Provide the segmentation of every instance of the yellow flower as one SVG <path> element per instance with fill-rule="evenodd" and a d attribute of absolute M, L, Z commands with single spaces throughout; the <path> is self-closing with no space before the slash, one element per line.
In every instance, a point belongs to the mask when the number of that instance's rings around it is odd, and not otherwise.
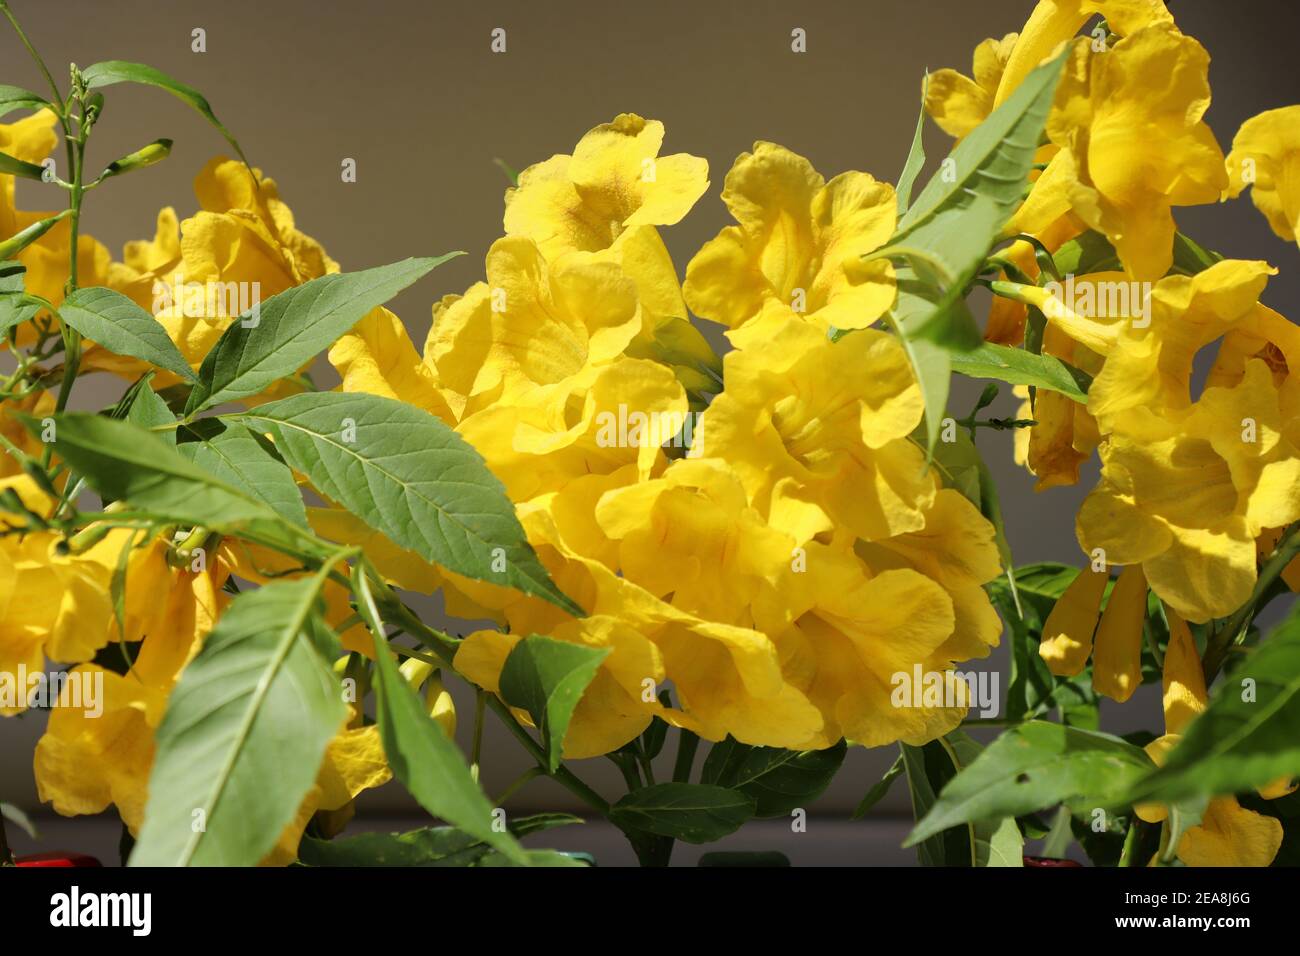
<path fill-rule="evenodd" d="M 946 647 L 956 625 L 952 599 L 937 582 L 907 567 L 872 573 L 852 551 L 811 542 L 806 545 L 806 566 L 802 571 L 788 566 L 779 604 L 768 613 L 760 610 L 759 625 L 767 628 L 779 648 L 786 679 L 820 710 L 825 726 L 805 747 L 826 748 L 843 736 L 870 748 L 900 741 L 920 745 L 957 727 L 969 705 L 968 686 L 954 673 Z M 925 695 L 927 679 L 933 681 L 932 696 Z M 913 693 L 897 695 L 909 687 Z"/>
<path fill-rule="evenodd" d="M 1093 633 L 1096 628 L 1102 599 L 1109 577 L 1105 570 L 1097 571 L 1090 567 L 1083 569 L 1056 602 L 1043 625 L 1039 653 L 1051 672 L 1058 676 L 1073 676 L 1082 672 L 1092 651 Z"/>
<path fill-rule="evenodd" d="M 386 308 L 381 307 L 372 311 L 329 349 L 328 359 L 341 376 L 343 392 L 361 392 L 400 400 L 430 412 L 454 427 L 456 416 L 441 392 L 433 370 L 416 351 L 401 320 Z"/>
<path fill-rule="evenodd" d="M 291 209 L 280 199 L 276 182 L 255 171 L 256 181 L 242 162 L 219 156 L 209 162 L 194 180 L 200 210 L 177 226 L 174 211 L 165 208 L 159 215 L 155 240 L 127 243 L 122 264 L 114 266 L 98 284 L 108 284 L 154 314 L 192 367 L 196 369 L 227 327 L 239 316 L 243 308 L 322 275 L 340 271 L 317 241 L 297 229 Z M 139 375 L 144 365 L 91 348 L 82 364 L 132 376 Z M 155 378 L 155 386 L 175 383 L 175 377 L 163 371 Z"/>
<path fill-rule="evenodd" d="M 1019 38 L 1003 68 L 993 101 L 994 106 L 1000 105 L 1036 66 L 1053 54 L 1058 46 L 1076 35 L 1089 19 L 1098 15 L 1106 19 L 1109 30 L 1120 36 L 1127 36 L 1153 24 L 1173 27 L 1173 19 L 1166 8 L 1164 0 L 1040 0 L 1020 33 Z"/>
<path fill-rule="evenodd" d="M 967 135 L 989 116 L 1004 72 L 1019 35 L 1015 33 L 1009 33 L 1000 40 L 989 38 L 981 42 L 974 51 L 972 77 L 968 77 L 951 68 L 940 69 L 928 77 L 925 87 L 925 110 L 946 133 L 959 139 Z"/>
<path fill-rule="evenodd" d="M 1216 202 L 1228 183 L 1219 146 L 1202 117 L 1209 105 L 1208 54 L 1197 41 L 1166 24 L 1148 27 L 1125 37 L 1106 53 L 1091 53 L 1087 41 L 1078 41 L 1058 90 L 1057 105 L 1046 124 L 1052 141 L 1064 148 L 1058 156 L 1072 209 L 1089 226 L 1107 236 L 1131 275 L 1153 282 L 1170 268 L 1175 227 L 1170 207 Z"/>
<path fill-rule="evenodd" d="M 1229 176 L 1227 195 L 1236 198 L 1247 186 L 1251 186 L 1253 203 L 1266 217 L 1275 234 L 1286 240 L 1295 241 L 1300 230 L 1300 106 L 1291 106 L 1263 112 L 1245 121 L 1234 138 L 1233 145 L 1226 162 Z"/>
<path fill-rule="evenodd" d="M 483 630 L 468 636 L 453 661 L 458 672 L 488 690 L 497 693 L 500 670 L 517 639 L 531 633 L 610 650 L 576 710 L 564 744 L 566 757 L 579 758 L 610 752 L 640 734 L 655 715 L 713 741 L 730 734 L 745 743 L 785 747 L 805 746 L 821 730 L 822 716 L 803 695 L 785 680 L 776 646 L 764 633 L 688 613 L 662 601 L 630 579 L 573 550 L 569 539 L 585 540 L 581 509 L 567 508 L 561 500 L 570 495 L 586 496 L 581 488 L 573 486 L 520 512 L 531 544 L 558 585 L 590 612 L 586 618 L 574 619 L 545 602 L 496 589 L 510 632 Z M 646 688 L 655 688 L 670 680 L 679 706 L 665 709 Z M 493 597 L 480 589 L 487 602 Z"/>
<path fill-rule="evenodd" d="M 1105 363 L 1089 390 L 1088 409 L 1106 432 L 1111 422 L 1130 411 L 1141 407 L 1164 411 L 1182 411 L 1191 405 L 1190 383 L 1196 354 L 1255 311 L 1268 277 L 1277 271 L 1264 262 L 1223 260 L 1193 277 L 1170 276 L 1157 282 L 1150 293 L 1149 326 L 1129 316 L 1121 315 L 1082 323 L 1060 318 L 1060 325 L 1077 340 L 1105 356 Z"/>
<path fill-rule="evenodd" d="M 940 656 L 955 661 L 986 657 L 999 642 L 1002 624 L 983 586 L 998 577 L 1002 570 L 993 526 L 966 497 L 954 489 L 940 488 L 924 514 L 924 525 L 920 530 L 875 542 L 857 541 L 854 550 L 873 573 L 900 568 L 909 568 L 925 575 L 943 588 L 953 604 L 954 624 L 952 634 L 937 651 Z"/>
<path fill-rule="evenodd" d="M 707 160 L 685 154 L 658 157 L 665 131 L 661 122 L 623 114 L 583 135 L 572 156 L 558 155 L 521 172 L 518 187 L 506 190 L 505 233 L 534 240 L 546 260 L 554 264 L 575 251 L 591 254 L 590 259 L 615 264 L 634 283 L 643 318 L 629 354 L 668 363 L 688 390 L 710 391 L 709 371 L 717 368 L 717 359 L 690 322 L 675 267 L 656 227 L 679 222 L 709 186 Z"/>
<path fill-rule="evenodd" d="M 1038 388 L 1034 402 L 1029 401 L 1027 388 L 1018 386 L 1015 393 L 1024 399 L 1016 414 L 1018 418 L 1036 421 L 1035 425 L 1016 432 L 1016 460 L 1038 478 L 1035 491 L 1078 483 L 1081 464 L 1088 460 L 1101 438 L 1096 421 L 1085 406 L 1062 394 Z M 1068 336 L 1058 326 L 1049 324 L 1044 330 L 1042 353 L 1056 357 L 1094 375 L 1102 365 L 1100 357 Z"/>
<path fill-rule="evenodd" d="M 774 527 L 792 534 L 798 543 L 839 526 L 869 540 L 920 530 L 935 492 L 932 476 L 926 475 L 924 453 L 907 437 L 920 421 L 924 407 L 906 355 L 895 337 L 875 330 L 861 330 L 832 343 L 823 331 L 797 318 L 778 302 L 770 301 L 759 321 L 732 336 L 739 348 L 725 357 L 726 387 L 703 416 L 697 440 L 702 456 L 723 458 L 735 468 L 755 509 Z"/>
<path fill-rule="evenodd" d="M 594 517 L 602 532 L 617 544 L 612 563 L 626 578 L 674 606 L 709 619 L 752 627 L 750 608 L 761 595 L 772 596 L 783 568 L 795 558 L 795 539 L 772 528 L 750 507 L 742 482 L 722 459 L 684 459 L 673 462 L 660 478 L 610 489 L 595 504 Z"/>
<path fill-rule="evenodd" d="M 883 261 L 863 262 L 861 257 L 886 243 L 896 224 L 896 200 L 893 188 L 863 172 L 846 172 L 827 182 L 804 158 L 780 146 L 760 141 L 738 158 L 726 178 L 722 199 L 740 225 L 727 227 L 702 247 L 688 265 L 684 289 L 687 303 L 697 315 L 736 329 L 757 316 L 768 301 L 776 300 L 824 328 L 863 329 L 873 324 L 894 302 L 895 290 L 892 266 Z"/>
<path fill-rule="evenodd" d="M 625 231 L 636 226 L 671 225 L 681 220 L 708 187 L 707 160 L 685 154 L 658 157 L 664 136 L 664 124 L 632 114 L 620 114 L 610 123 L 597 126 L 582 137 L 572 155 L 558 155 L 524 170 L 519 176 L 518 187 L 507 190 L 504 222 L 507 233 L 534 238 L 548 260 L 555 261 L 564 253 L 575 250 L 594 252 L 612 247 Z"/>
<path fill-rule="evenodd" d="M 665 461 L 660 445 L 672 440 L 686 420 L 687 402 L 683 389 L 667 367 L 647 360 L 622 358 L 602 366 L 587 366 L 582 372 L 558 383 L 536 387 L 513 404 L 495 404 L 465 418 L 456 429 L 484 457 L 490 469 L 504 483 L 511 499 L 519 504 L 547 492 L 558 491 L 575 478 L 589 474 L 608 474 L 632 463 L 644 477 Z"/>
<path fill-rule="evenodd" d="M 88 661 L 117 634 L 109 590 L 110 580 L 122 548 L 132 533 L 118 528 L 85 552 L 67 554 L 62 537 L 54 532 L 40 531 L 0 537 L 0 561 L 10 586 L 6 600 L 0 600 L 0 674 L 15 675 L 22 666 L 29 675 L 43 671 L 46 658 L 66 665 Z M 25 708 L 0 708 L 0 714 L 11 715 Z M 127 607 L 130 622 L 134 605 Z"/>
<path fill-rule="evenodd" d="M 572 253 L 555 266 L 549 265 L 534 242 L 521 238 L 502 238 L 492 245 L 486 260 L 487 282 L 479 283 L 438 313 L 426 346 L 426 357 L 458 419 L 495 403 L 511 404 L 537 385 L 554 385 L 583 371 L 587 366 L 608 363 L 620 355 L 642 326 L 635 286 L 616 265 L 582 253 Z"/>
<path fill-rule="evenodd" d="M 1255 542 L 1265 528 L 1283 527 L 1300 517 L 1300 453 L 1279 410 L 1279 398 L 1267 363 L 1252 358 L 1237 386 L 1209 388 L 1191 410 L 1178 416 L 1135 407 L 1125 414 L 1122 427 L 1111 433 L 1102 444 L 1103 479 L 1082 505 L 1077 520 L 1078 537 L 1085 549 L 1103 548 L 1109 561 L 1125 564 L 1140 563 L 1153 590 L 1182 616 L 1198 622 L 1230 614 L 1248 599 L 1256 579 Z"/>
<path fill-rule="evenodd" d="M 1190 828 L 1183 834 L 1176 848 L 1177 857 L 1187 866 L 1269 866 L 1283 843 L 1283 830 L 1281 821 L 1241 807 L 1234 795 L 1213 797 L 1205 811 L 1200 824 Z M 1171 636 L 1165 654 L 1163 677 L 1165 726 L 1166 734 L 1144 748 L 1155 763 L 1160 766 L 1190 722 L 1206 708 L 1207 696 L 1201 662 L 1187 624 L 1172 610 L 1166 608 Z M 1160 805 L 1145 804 L 1134 807 L 1135 813 L 1146 822 L 1157 823 L 1167 819 L 1168 809 Z"/>
<path fill-rule="evenodd" d="M 149 774 L 155 750 L 154 734 L 163 716 L 167 697 L 183 667 L 198 649 L 227 599 L 218 589 L 226 574 L 218 568 L 199 573 L 157 568 L 161 545 L 149 544 L 135 552 L 128 570 L 127 600 L 158 609 L 147 633 L 129 629 L 128 640 L 144 638 L 129 672 L 121 676 L 89 663 L 72 671 L 82 679 L 103 679 L 103 713 L 97 716 L 69 705 L 52 708 L 46 732 L 36 746 L 34 769 L 39 796 L 61 815 L 96 814 L 114 803 L 128 829 L 136 833 L 143 819 Z"/>
<path fill-rule="evenodd" d="M 298 848 L 308 823 L 315 817 L 324 836 L 330 838 L 342 831 L 354 813 L 354 799 L 364 791 L 381 786 L 392 778 L 377 724 L 363 725 L 359 712 L 354 707 L 346 725 L 329 743 L 316 782 L 303 801 L 293 821 L 288 824 L 273 848 L 259 863 L 263 866 L 284 866 L 296 861 Z"/>

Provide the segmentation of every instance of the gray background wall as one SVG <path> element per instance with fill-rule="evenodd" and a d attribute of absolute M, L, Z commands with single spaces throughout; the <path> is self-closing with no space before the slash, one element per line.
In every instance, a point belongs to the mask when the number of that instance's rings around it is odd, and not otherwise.
<path fill-rule="evenodd" d="M 256 164 L 277 180 L 302 229 L 319 239 L 346 270 L 460 248 L 468 252 L 398 298 L 394 306 L 420 344 L 429 325 L 431 302 L 480 278 L 484 251 L 501 232 L 503 177 L 493 157 L 518 168 L 570 149 L 585 130 L 621 111 L 634 111 L 666 122 L 666 152 L 686 151 L 709 159 L 713 186 L 688 218 L 665 235 L 680 270 L 701 243 L 730 221 L 717 195 L 733 158 L 757 139 L 774 140 L 808 156 L 824 175 L 860 168 L 892 182 L 903 164 L 916 118 L 921 71 L 950 65 L 969 73 L 971 52 L 979 40 L 1020 28 L 1031 0 L 907 0 L 564 2 L 245 0 L 218 3 L 189 0 L 12 0 L 11 5 L 61 81 L 65 63 L 120 59 L 148 62 L 203 90 Z M 177 140 L 168 162 L 114 182 L 89 196 L 84 227 L 119 255 L 122 241 L 152 236 L 157 209 L 170 203 L 183 218 L 194 211 L 192 176 L 225 144 L 181 104 L 155 89 L 114 87 L 91 148 L 91 165 L 103 164 L 159 136 Z M 1214 103 L 1207 117 L 1226 151 L 1240 122 L 1262 110 L 1298 102 L 1295 0 L 1172 0 L 1179 24 L 1211 50 Z M 1072 516 L 1095 475 L 1095 465 L 1079 488 L 1034 494 L 1031 479 L 1011 463 L 1009 434 L 981 434 L 980 443 L 995 472 L 1017 561 L 1079 559 Z M 1298 249 L 1275 238 L 1248 201 L 1179 212 L 1182 229 L 1229 256 L 1268 259 L 1285 271 L 1270 282 L 1267 301 L 1282 312 L 1300 316 Z M 0 799 L 35 806 L 29 757 L 42 721 L 37 715 L 0 721 Z M 852 806 L 892 760 L 893 752 L 856 750 L 817 810 L 836 813 Z M 527 764 L 519 748 L 490 722 L 483 779 L 497 793 Z M 4 24 L 0 31 L 0 81 L 44 89 L 20 46 Z M 548 781 L 536 781 L 511 802 L 512 808 L 568 806 L 568 794 Z M 1152 688 L 1124 708 L 1122 723 L 1158 727 L 1159 701 Z M 607 793 L 620 793 L 613 767 L 598 759 L 576 767 Z M 366 796 L 367 814 L 410 807 L 395 785 Z M 37 184 L 21 183 L 19 205 L 34 209 L 63 202 Z M 932 162 L 949 149 L 946 137 L 931 125 L 925 137 Z M 79 394 L 89 405 L 121 386 L 106 379 Z M 968 409 L 980 387 L 959 382 L 952 408 Z M 507 29 L 508 53 L 492 55 L 488 35 L 494 26 Z M 340 183 L 341 158 L 357 159 L 358 182 Z M 807 30 L 808 53 L 790 53 L 790 30 Z M 190 35 L 195 26 L 207 30 L 207 53 L 192 53 Z M 901 786 L 881 812 L 906 812 Z M 1105 724 L 1118 727 L 1114 705 L 1102 711 Z M 993 411 L 1010 414 L 1014 406 L 1005 396 Z M 1006 672 L 1001 650 L 988 663 Z M 462 727 L 472 711 L 461 694 Z"/>

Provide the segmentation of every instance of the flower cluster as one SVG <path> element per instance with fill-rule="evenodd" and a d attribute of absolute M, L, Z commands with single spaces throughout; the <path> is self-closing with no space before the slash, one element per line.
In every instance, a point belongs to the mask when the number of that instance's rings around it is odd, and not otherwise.
<path fill-rule="evenodd" d="M 903 349 L 892 336 L 868 328 L 894 300 L 890 265 L 860 261 L 893 233 L 897 205 L 892 187 L 851 171 L 826 181 L 805 159 L 776 144 L 759 143 L 728 172 L 721 197 L 737 221 L 698 251 L 681 286 L 657 229 L 679 221 L 708 188 L 706 161 L 683 154 L 660 156 L 663 124 L 625 113 L 585 134 L 572 152 L 525 169 L 506 196 L 505 235 L 487 253 L 484 281 L 435 305 L 433 327 L 420 358 L 395 324 L 360 327 L 330 353 L 348 388 L 416 401 L 457 427 L 506 485 L 529 537 L 553 578 L 590 613 L 578 620 L 539 600 L 447 576 L 455 612 L 501 623 L 467 636 L 456 657 L 457 670 L 494 692 L 506 657 L 520 637 L 538 633 L 610 651 L 574 717 L 564 747 L 571 758 L 604 754 L 640 735 L 655 715 L 709 739 L 800 749 L 829 747 L 843 737 L 869 745 L 926 741 L 956 726 L 965 710 L 952 665 L 988 653 L 1002 627 L 980 586 L 1000 573 L 992 527 L 966 498 L 941 486 L 911 434 L 921 421 L 923 402 Z M 892 707 L 891 676 L 917 665 L 942 676 L 953 695 L 931 707 Z M 731 347 L 720 363 L 690 322 L 688 310 L 727 327 Z M 636 418 L 649 423 L 642 433 L 605 427 Z M 859 330 L 832 342 L 830 328 Z M 674 441 L 689 421 L 689 442 Z"/>

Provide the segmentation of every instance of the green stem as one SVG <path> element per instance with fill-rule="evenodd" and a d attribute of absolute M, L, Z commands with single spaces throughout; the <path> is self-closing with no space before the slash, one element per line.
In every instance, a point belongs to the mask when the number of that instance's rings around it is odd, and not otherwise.
<path fill-rule="evenodd" d="M 51 105 L 62 122 L 65 112 L 60 91 L 45 63 L 31 43 L 15 17 L 4 0 L 0 0 L 0 10 L 8 20 L 17 34 L 20 40 L 44 76 L 51 90 L 53 97 Z M 65 132 L 67 128 L 65 123 Z"/>
<path fill-rule="evenodd" d="M 678 747 L 673 770 L 673 782 L 680 783 L 689 783 L 696 753 L 701 739 L 695 733 L 681 728 L 679 732 Z"/>
<path fill-rule="evenodd" d="M 1140 841 L 1140 833 L 1141 825 L 1139 821 L 1134 819 L 1129 826 L 1118 863 L 1118 867 L 1134 867 L 1134 857 Z"/>
<path fill-rule="evenodd" d="M 535 766 L 526 770 L 509 785 L 493 803 L 494 807 L 502 807 L 509 798 L 530 781 L 546 773 L 541 766 Z"/>
<path fill-rule="evenodd" d="M 1259 573 L 1256 584 L 1249 599 L 1208 638 L 1203 665 L 1203 670 L 1207 686 L 1214 680 L 1231 650 L 1247 631 L 1257 612 L 1260 601 L 1269 588 L 1281 575 L 1286 568 L 1300 553 L 1300 524 L 1292 526 L 1285 531 Z"/>
<path fill-rule="evenodd" d="M 544 751 L 517 722 L 504 703 L 494 695 L 486 695 L 487 706 L 500 718 L 507 728 L 538 763 L 543 768 L 546 764 L 546 755 Z M 548 774 L 555 780 L 604 816 L 610 812 L 610 804 L 565 767 L 561 765 L 555 772 Z"/>

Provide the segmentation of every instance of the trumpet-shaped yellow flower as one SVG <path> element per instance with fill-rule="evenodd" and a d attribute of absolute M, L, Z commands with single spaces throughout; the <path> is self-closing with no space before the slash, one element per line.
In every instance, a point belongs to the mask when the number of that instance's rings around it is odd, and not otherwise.
<path fill-rule="evenodd" d="M 1016 386 L 1016 394 L 1023 399 L 1016 417 L 1036 422 L 1032 427 L 1016 430 L 1016 460 L 1037 477 L 1036 490 L 1078 483 L 1081 465 L 1091 456 L 1101 438 L 1097 423 L 1085 405 L 1057 392 L 1039 389 L 1031 403 L 1027 387 Z M 1071 338 L 1055 325 L 1049 323 L 1044 330 L 1042 353 L 1056 357 L 1094 376 L 1102 366 L 1102 359 L 1089 349 Z"/>
<path fill-rule="evenodd" d="M 708 187 L 708 161 L 686 154 L 658 156 L 664 137 L 664 124 L 632 114 L 620 114 L 612 122 L 595 127 L 581 138 L 572 155 L 558 155 L 524 170 L 518 177 L 518 187 L 507 190 L 504 221 L 507 234 L 532 237 L 548 260 L 554 261 L 567 252 L 578 250 L 593 252 L 610 248 L 627 230 L 639 226 L 671 225 L 681 220 Z"/>
<path fill-rule="evenodd" d="M 1075 36 L 1088 20 L 1099 15 L 1105 19 L 1110 30 L 1121 38 L 1153 25 L 1174 26 L 1164 0 L 1039 0 L 1022 30 L 1003 68 L 993 99 L 994 106 L 999 105 L 1012 93 L 1035 67 L 1052 55 L 1060 44 Z"/>
<path fill-rule="evenodd" d="M 1252 202 L 1265 215 L 1276 236 L 1291 241 L 1297 241 L 1297 233 L 1300 229 L 1300 106 L 1291 106 L 1263 112 L 1247 120 L 1239 129 L 1227 159 L 1229 182 L 1227 195 L 1235 198 L 1247 187 L 1251 188 Z"/>
<path fill-rule="evenodd" d="M 458 419 L 495 403 L 509 404 L 537 385 L 554 385 L 583 371 L 586 367 L 610 362 L 622 353 L 642 326 L 636 287 L 613 262 L 600 261 L 585 253 L 573 253 L 554 267 L 544 260 L 537 245 L 528 239 L 506 237 L 493 244 L 486 259 L 487 279 L 439 311 L 426 346 L 426 355 Z"/>
<path fill-rule="evenodd" d="M 1198 42 L 1166 24 L 1147 27 L 1124 38 L 1105 53 L 1092 53 L 1086 41 L 1077 43 L 1057 93 L 1057 106 L 1046 123 L 1051 140 L 1064 148 L 1059 157 L 1072 209 L 1089 226 L 1107 236 L 1129 272 L 1139 280 L 1153 281 L 1166 274 L 1171 264 L 1175 228 L 1171 207 L 1215 202 L 1228 184 L 1220 148 L 1202 117 L 1209 105 L 1208 54 Z"/>
<path fill-rule="evenodd" d="M 1284 526 L 1300 517 L 1300 450 L 1287 436 L 1271 371 L 1264 361 L 1252 358 L 1237 386 L 1208 388 L 1190 412 L 1172 417 L 1139 407 L 1125 413 L 1123 427 L 1111 433 L 1102 445 L 1103 479 L 1082 505 L 1077 520 L 1078 537 L 1085 549 L 1103 548 L 1109 561 L 1125 564 L 1141 563 L 1153 591 L 1187 619 L 1198 622 L 1229 614 L 1247 600 L 1256 580 L 1255 542 L 1264 529 Z"/>
<path fill-rule="evenodd" d="M 822 728 L 822 715 L 783 675 L 777 647 L 766 634 L 679 610 L 598 561 L 580 556 L 567 542 L 588 533 L 582 528 L 562 528 L 580 515 L 552 500 L 522 510 L 521 519 L 535 550 L 557 584 L 590 612 L 578 620 L 541 601 L 496 589 L 510 632 L 480 631 L 467 637 L 456 654 L 455 669 L 483 687 L 496 693 L 501 667 L 519 637 L 531 633 L 611 650 L 576 710 L 564 746 L 566 756 L 581 758 L 607 753 L 637 736 L 656 715 L 715 741 L 729 734 L 748 744 L 788 747 L 805 746 Z M 657 686 L 671 680 L 679 706 L 666 708 L 645 688 Z M 567 487 L 557 498 L 576 493 Z"/>
<path fill-rule="evenodd" d="M 1277 272 L 1264 262 L 1225 260 L 1192 277 L 1170 276 L 1156 283 L 1150 295 L 1149 327 L 1126 315 L 1091 322 L 1097 333 L 1092 341 L 1078 322 L 1067 327 L 1067 332 L 1105 356 L 1105 363 L 1089 390 L 1088 409 L 1106 431 L 1113 421 L 1133 409 L 1143 407 L 1173 412 L 1188 408 L 1192 401 L 1190 386 L 1195 355 L 1256 310 L 1268 276 Z"/>
<path fill-rule="evenodd" d="M 823 328 L 864 329 L 872 324 L 894 303 L 895 291 L 893 268 L 885 261 L 864 262 L 862 257 L 883 245 L 893 233 L 897 215 L 894 188 L 863 172 L 846 172 L 827 182 L 804 158 L 781 146 L 761 141 L 737 159 L 726 178 L 722 199 L 740 225 L 727 227 L 701 248 L 688 265 L 684 289 L 687 303 L 696 314 L 735 329 L 756 317 L 768 301 L 775 300 Z"/>
<path fill-rule="evenodd" d="M 822 713 L 824 727 L 805 747 L 827 747 L 843 736 L 870 748 L 902 741 L 919 745 L 951 730 L 961 722 L 969 703 L 966 684 L 952 670 L 953 659 L 944 651 L 956 624 L 952 600 L 938 582 L 907 567 L 873 573 L 851 550 L 811 542 L 806 545 L 806 565 L 801 571 L 789 566 L 777 606 L 758 609 L 757 621 L 770 632 L 779 649 L 786 679 Z"/>
<path fill-rule="evenodd" d="M 29 675 L 42 672 L 46 658 L 66 665 L 88 661 L 117 633 L 109 585 L 118 557 L 132 532 L 117 529 L 86 551 L 67 554 L 61 537 L 53 532 L 39 531 L 0 537 L 0 553 L 9 588 L 0 592 L 0 608 L 0 674 L 15 676 L 21 666 Z M 10 715 L 25 708 L 0 708 L 0 714 Z M 128 624 L 133 620 L 134 606 L 127 606 Z"/>
<path fill-rule="evenodd" d="M 1097 571 L 1089 567 L 1082 570 L 1056 602 L 1043 625 L 1039 653 L 1051 672 L 1058 676 L 1073 676 L 1082 672 L 1092 651 L 1094 632 L 1097 626 L 1102 600 L 1109 577 L 1105 570 Z"/>
<path fill-rule="evenodd" d="M 167 698 L 182 668 L 196 652 L 227 599 L 218 591 L 226 571 L 216 566 L 200 574 L 157 567 L 161 548 L 150 543 L 133 554 L 127 577 L 126 599 L 157 608 L 147 633 L 127 631 L 132 639 L 144 638 L 129 672 L 121 676 L 92 664 L 83 664 L 73 671 L 83 679 L 103 679 L 103 714 L 95 715 L 69 705 L 52 708 L 46 732 L 37 745 L 34 768 L 39 797 L 62 815 L 94 814 L 115 803 L 126 826 L 134 833 L 141 824 L 147 796 L 147 784 L 155 750 L 154 733 L 162 719 Z"/>
<path fill-rule="evenodd" d="M 703 456 L 724 458 L 738 472 L 752 503 L 771 525 L 794 536 L 798 544 L 837 525 L 869 540 L 920 530 L 935 493 L 933 478 L 926 473 L 923 451 L 906 438 L 920 421 L 924 407 L 906 355 L 896 338 L 876 330 L 862 330 L 831 343 L 823 331 L 799 319 L 778 303 L 770 302 L 761 319 L 732 338 L 740 347 L 725 358 L 726 387 L 703 416 L 698 441 Z"/>
<path fill-rule="evenodd" d="M 1009 33 L 1000 40 L 989 38 L 981 42 L 974 50 L 972 76 L 968 77 L 950 68 L 941 69 L 930 75 L 925 82 L 925 110 L 946 133 L 959 139 L 969 134 L 990 115 L 1001 80 L 1018 38 L 1018 33 Z"/>
<path fill-rule="evenodd" d="M 452 426 L 456 422 L 455 414 L 439 389 L 436 375 L 416 351 L 401 320 L 386 308 L 381 307 L 372 311 L 330 348 L 328 358 L 342 378 L 341 389 L 346 392 L 362 392 L 400 400 L 425 409 Z"/>
<path fill-rule="evenodd" d="M 1002 570 L 993 526 L 966 497 L 956 490 L 940 488 L 936 493 L 932 504 L 924 512 L 924 526 L 919 530 L 876 542 L 856 541 L 855 551 L 873 573 L 902 568 L 915 570 L 939 584 L 951 599 L 954 613 L 954 631 L 936 653 L 955 662 L 985 657 L 998 643 L 1003 625 L 983 586 L 998 577 Z"/>
<path fill-rule="evenodd" d="M 463 419 L 457 431 L 483 455 L 490 469 L 502 480 L 511 499 L 518 503 L 562 488 L 573 479 L 589 474 L 609 474 L 631 463 L 645 477 L 664 462 L 663 444 L 672 441 L 687 420 L 687 401 L 682 387 L 667 367 L 647 360 L 623 358 L 602 366 L 589 365 L 576 375 L 555 384 L 536 387 L 513 404 L 497 403 Z"/>
<path fill-rule="evenodd" d="M 685 154 L 658 157 L 665 131 L 661 123 L 624 113 L 584 135 L 571 156 L 561 154 L 521 172 L 518 187 L 507 190 L 504 223 L 507 234 L 534 240 L 548 262 L 555 264 L 574 251 L 593 254 L 588 258 L 617 265 L 635 286 L 642 312 L 642 322 L 629 355 L 668 362 L 687 389 L 710 392 L 709 371 L 717 368 L 717 359 L 690 323 L 676 270 L 656 227 L 678 223 L 709 186 L 707 161 Z"/>
<path fill-rule="evenodd" d="M 1211 798 L 1199 825 L 1189 828 L 1182 836 L 1176 848 L 1176 856 L 1187 866 L 1269 866 L 1283 843 L 1283 828 L 1279 820 L 1241 807 L 1234 795 Z M 1162 764 L 1188 724 L 1205 709 L 1208 698 L 1200 658 L 1187 624 L 1174 612 L 1167 608 L 1171 636 L 1165 654 L 1162 684 L 1166 734 L 1147 745 L 1146 752 L 1158 766 Z M 1135 813 L 1146 822 L 1157 823 L 1165 820 L 1169 813 L 1163 805 L 1135 805 Z"/>
<path fill-rule="evenodd" d="M 174 211 L 165 208 L 159 215 L 155 240 L 127 243 L 123 263 L 114 266 L 98 284 L 109 284 L 155 315 L 191 366 L 196 369 L 224 331 L 240 314 L 242 309 L 309 280 L 340 270 L 320 244 L 297 228 L 292 211 L 280 197 L 275 181 L 235 160 L 219 156 L 208 163 L 193 182 L 200 210 L 177 226 Z M 95 349 L 88 351 L 85 364 L 135 377 L 144 366 Z M 164 371 L 157 376 L 155 384 L 172 384 L 176 379 Z"/>
<path fill-rule="evenodd" d="M 660 478 L 609 490 L 600 497 L 595 508 L 595 520 L 608 538 L 617 542 L 616 567 L 628 579 L 679 608 L 718 621 L 746 626 L 753 625 L 751 608 L 762 592 L 772 592 L 785 567 L 797 558 L 794 538 L 768 526 L 749 504 L 743 484 L 723 459 L 682 459 L 671 464 Z"/>

